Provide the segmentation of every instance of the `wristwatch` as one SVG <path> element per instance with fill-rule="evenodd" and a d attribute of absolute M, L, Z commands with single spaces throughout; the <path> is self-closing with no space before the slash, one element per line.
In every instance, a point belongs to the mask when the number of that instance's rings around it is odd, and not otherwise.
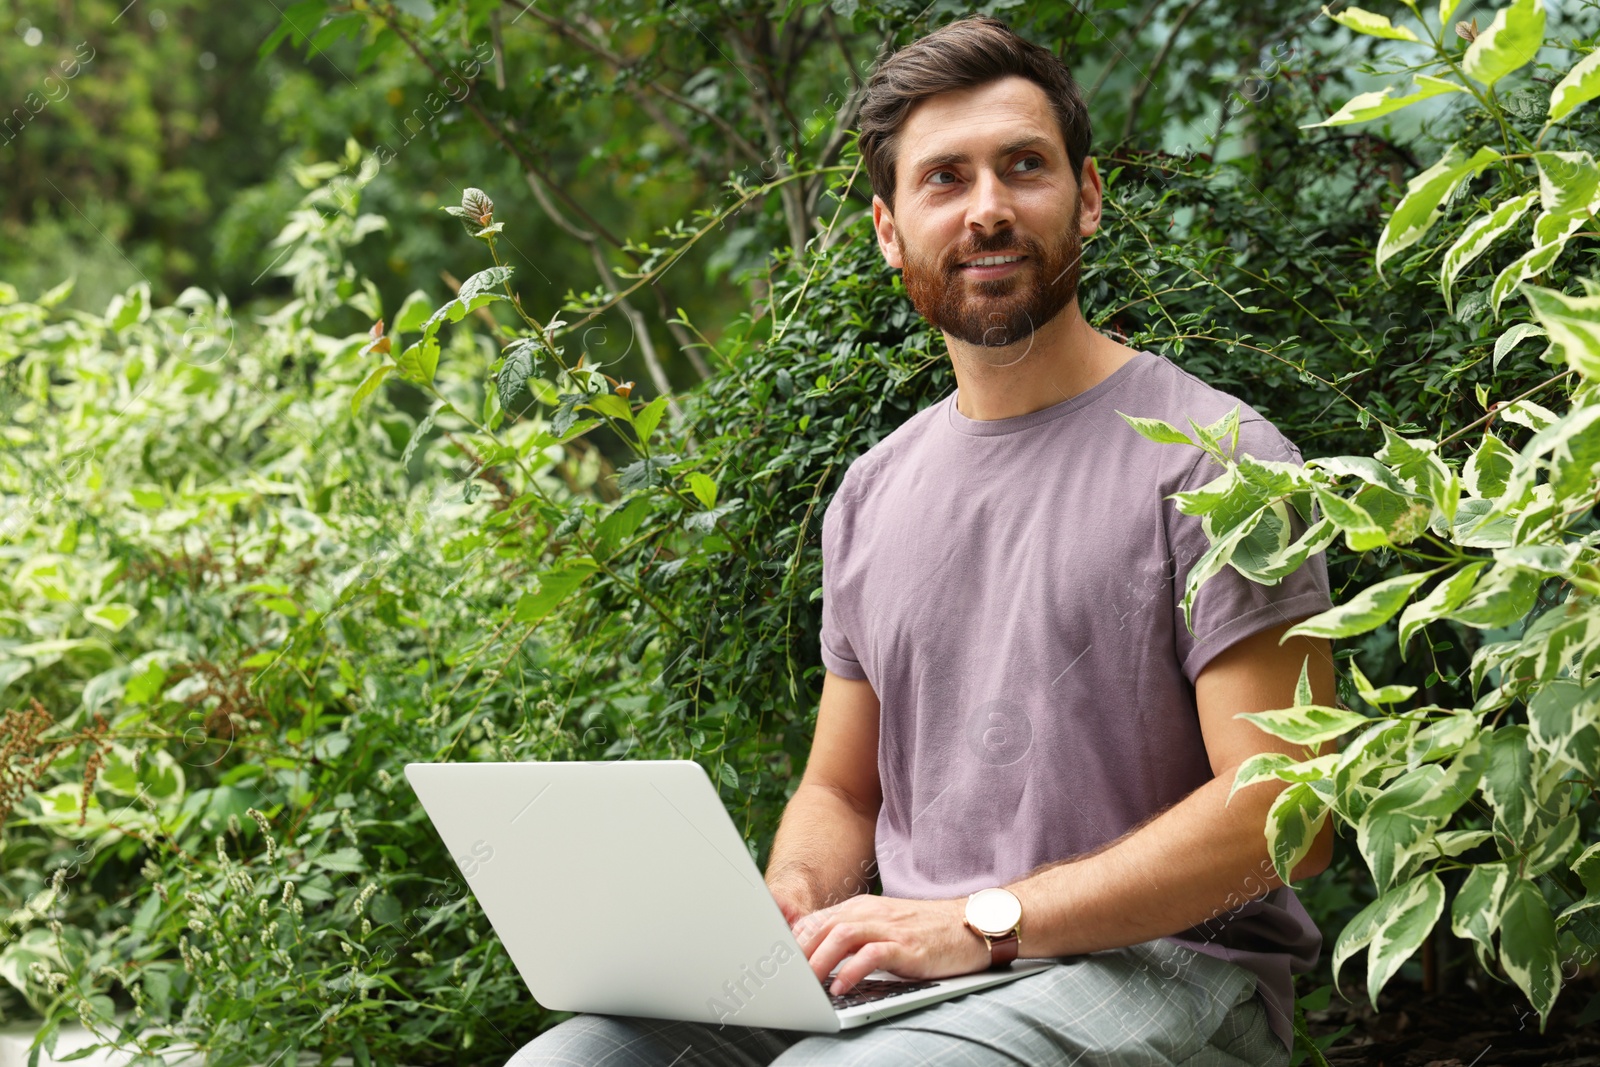
<path fill-rule="evenodd" d="M 1020 925 L 1022 909 L 1020 900 L 1008 890 L 996 887 L 982 890 L 969 896 L 966 903 L 964 924 L 986 941 L 991 953 L 991 969 L 1003 969 L 1017 958 L 1020 946 Z"/>

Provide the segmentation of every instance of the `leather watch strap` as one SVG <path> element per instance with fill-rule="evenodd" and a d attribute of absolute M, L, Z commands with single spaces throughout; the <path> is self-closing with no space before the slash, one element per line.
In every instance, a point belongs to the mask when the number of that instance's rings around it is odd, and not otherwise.
<path fill-rule="evenodd" d="M 987 939 L 991 953 L 991 964 L 990 969 L 1001 969 L 1007 967 L 1017 958 L 1019 950 L 1019 939 L 1018 934 L 1015 930 L 1003 937 Z"/>

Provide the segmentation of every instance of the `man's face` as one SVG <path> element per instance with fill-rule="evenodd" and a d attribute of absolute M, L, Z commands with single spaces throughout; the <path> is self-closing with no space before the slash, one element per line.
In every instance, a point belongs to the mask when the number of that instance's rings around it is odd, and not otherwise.
<path fill-rule="evenodd" d="M 902 268 L 907 291 L 916 309 L 936 328 L 971 345 L 992 348 L 1023 343 L 1076 299 L 1080 272 L 1085 204 L 1043 89 L 1027 79 L 1012 77 L 969 90 L 929 98 L 914 109 L 903 129 L 898 150 L 896 210 L 891 220 L 879 200 L 875 218 L 889 263 Z M 1023 257 L 1009 264 L 978 266 L 971 261 L 995 254 Z M 1096 194 L 1088 229 L 1092 233 L 1100 211 Z"/>

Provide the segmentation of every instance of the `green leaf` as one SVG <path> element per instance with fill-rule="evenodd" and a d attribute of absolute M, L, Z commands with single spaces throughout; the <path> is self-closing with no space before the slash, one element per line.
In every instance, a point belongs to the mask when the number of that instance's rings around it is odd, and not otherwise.
<path fill-rule="evenodd" d="M 1279 878 L 1287 885 L 1294 867 L 1307 856 L 1328 816 L 1328 809 L 1318 792 L 1307 783 L 1297 783 L 1288 786 L 1279 793 L 1268 813 L 1265 834 L 1270 856 Z"/>
<path fill-rule="evenodd" d="M 1328 7 L 1322 6 L 1322 12 L 1337 23 L 1359 33 L 1374 37 L 1418 42 L 1418 38 L 1411 30 L 1393 25 L 1388 17 L 1356 7 L 1349 7 L 1338 13 L 1329 12 Z"/>
<path fill-rule="evenodd" d="M 645 406 L 634 418 L 635 429 L 640 442 L 647 442 L 658 424 L 668 404 L 668 397 L 664 395 L 657 397 Z"/>
<path fill-rule="evenodd" d="M 1445 252 L 1440 269 L 1443 282 L 1443 294 L 1448 308 L 1453 311 L 1452 291 L 1455 280 L 1462 270 L 1485 252 L 1497 240 L 1512 229 L 1538 198 L 1537 192 L 1531 191 L 1521 196 L 1508 199 L 1499 205 L 1490 213 L 1470 223 L 1455 243 Z"/>
<path fill-rule="evenodd" d="M 87 607 L 83 610 L 83 617 L 88 621 L 114 632 L 120 631 L 134 618 L 139 614 L 139 610 L 131 605 L 124 603 L 108 603 L 95 606 Z"/>
<path fill-rule="evenodd" d="M 1581 734 L 1600 735 L 1600 684 L 1587 688 L 1569 678 L 1560 678 L 1547 682 L 1527 701 L 1530 736 L 1535 745 L 1553 757 L 1562 758 L 1567 756 Z M 1596 738 L 1590 736 L 1588 748 L 1594 746 Z"/>
<path fill-rule="evenodd" d="M 1590 893 L 1600 893 L 1600 841 L 1589 846 L 1573 861 L 1572 870 Z"/>
<path fill-rule="evenodd" d="M 1465 73 L 1485 85 L 1492 85 L 1505 76 L 1530 62 L 1543 43 L 1546 17 L 1543 0 L 1513 0 L 1512 4 L 1497 11 L 1490 25 L 1479 33 L 1467 49 L 1461 63 Z"/>
<path fill-rule="evenodd" d="M 1439 20 L 1441 28 L 1447 31 L 1450 29 L 1450 21 L 1461 0 L 1439 0 Z"/>
<path fill-rule="evenodd" d="M 515 611 L 516 622 L 532 625 L 541 621 L 562 601 L 581 585 L 599 569 L 599 565 L 590 560 L 576 560 L 556 570 L 545 572 L 537 577 L 538 591 L 523 594 L 519 597 Z"/>
<path fill-rule="evenodd" d="M 1433 762 L 1404 773 L 1370 802 L 1357 824 L 1357 843 L 1380 891 L 1386 891 L 1403 873 L 1411 857 L 1428 853 L 1432 835 L 1446 824 L 1452 814 L 1473 796 L 1485 761 L 1480 745 L 1474 743 L 1464 748 L 1447 768 Z"/>
<path fill-rule="evenodd" d="M 1373 920 L 1373 931 L 1369 947 L 1367 984 L 1372 1006 L 1376 1010 L 1378 993 L 1400 967 L 1423 943 L 1443 913 L 1446 892 L 1437 874 L 1430 871 L 1404 884 L 1379 899 L 1383 906 Z"/>
<path fill-rule="evenodd" d="M 375 367 L 358 386 L 352 395 L 350 403 L 350 409 L 352 416 L 357 416 L 362 402 L 376 391 L 389 374 L 396 369 L 394 365 L 385 363 Z"/>
<path fill-rule="evenodd" d="M 699 471 L 695 471 L 688 474 L 686 479 L 690 490 L 703 506 L 709 510 L 715 507 L 718 491 L 717 483 L 709 476 Z"/>
<path fill-rule="evenodd" d="M 1464 86 L 1448 80 L 1426 75 L 1419 75 L 1415 77 L 1416 92 L 1397 98 L 1391 96 L 1397 86 L 1388 86 L 1381 90 L 1362 93 L 1352 98 L 1331 116 L 1318 123 L 1302 124 L 1299 128 L 1305 129 L 1345 125 L 1368 121 L 1388 115 L 1424 100 L 1450 92 L 1469 92 Z"/>
<path fill-rule="evenodd" d="M 1270 734 L 1297 744 L 1314 745 L 1337 737 L 1356 727 L 1368 724 L 1368 718 L 1359 713 L 1343 709 L 1318 705 L 1298 705 L 1294 707 L 1249 713 L 1239 713 L 1234 716 L 1251 722 Z"/>
<path fill-rule="evenodd" d="M 343 873 L 359 873 L 367 869 L 362 854 L 359 850 L 353 847 L 343 847 L 311 858 L 310 862 L 312 866 L 326 870 Z"/>
<path fill-rule="evenodd" d="M 1279 780 L 1277 772 L 1297 763 L 1292 756 L 1277 752 L 1264 752 L 1252 756 L 1244 761 L 1238 768 L 1226 803 L 1230 802 L 1234 794 L 1240 789 L 1269 780 Z"/>
<path fill-rule="evenodd" d="M 497 266 L 476 273 L 463 282 L 457 294 L 456 302 L 467 302 L 477 296 L 500 286 L 512 276 L 514 268 L 507 266 Z"/>
<path fill-rule="evenodd" d="M 1580 825 L 1576 812 L 1567 815 L 1561 819 L 1535 842 L 1528 852 L 1522 876 L 1529 879 L 1536 878 L 1564 862 L 1578 841 Z"/>
<path fill-rule="evenodd" d="M 35 301 L 40 307 L 53 308 L 62 302 L 74 290 L 76 277 L 72 276 L 48 290 Z"/>
<path fill-rule="evenodd" d="M 1600 50 L 1587 55 L 1570 69 L 1552 91 L 1549 107 L 1549 122 L 1553 123 L 1561 120 L 1579 105 L 1600 96 Z"/>
<path fill-rule="evenodd" d="M 1492 938 L 1499 925 L 1506 892 L 1513 880 L 1509 862 L 1501 861 L 1474 866 L 1464 880 L 1452 906 L 1451 929 L 1458 938 L 1475 941 L 1486 950 L 1493 950 Z"/>
<path fill-rule="evenodd" d="M 1459 607 L 1440 617 L 1481 629 L 1496 629 L 1509 626 L 1523 618 L 1532 608 L 1537 598 L 1541 578 L 1536 573 L 1512 567 L 1496 566 L 1487 576 L 1479 578 L 1470 597 Z"/>
<path fill-rule="evenodd" d="M 1117 413 L 1137 432 L 1146 439 L 1156 443 L 1163 443 L 1196 445 L 1196 442 L 1177 428 L 1163 420 L 1131 416 L 1119 411 Z"/>
<path fill-rule="evenodd" d="M 1313 691 L 1309 679 L 1309 654 L 1302 659 L 1302 667 L 1297 679 L 1294 697 L 1296 706 L 1311 706 L 1314 701 Z"/>
<path fill-rule="evenodd" d="M 1424 572 L 1402 575 L 1371 585 L 1349 601 L 1295 625 L 1286 632 L 1285 639 L 1297 635 L 1334 638 L 1348 637 L 1374 629 L 1392 617 L 1419 586 L 1437 572 L 1437 568 Z"/>
<path fill-rule="evenodd" d="M 418 331 L 430 316 L 431 302 L 425 293 L 420 289 L 412 292 L 405 298 L 394 320 L 391 331 L 396 334 Z"/>
<path fill-rule="evenodd" d="M 609 551 L 613 550 L 633 534 L 650 512 L 650 498 L 645 495 L 638 495 L 597 522 L 595 528 L 596 539 Z"/>
<path fill-rule="evenodd" d="M 1314 487 L 1314 495 L 1325 517 L 1345 534 L 1347 543 L 1353 551 L 1361 552 L 1390 544 L 1386 532 L 1360 504 L 1318 485 Z"/>
<path fill-rule="evenodd" d="M 1349 663 L 1350 669 L 1357 693 L 1362 699 L 1375 706 L 1380 706 L 1409 699 L 1418 689 L 1414 686 L 1393 684 L 1378 688 L 1373 687 L 1353 658 Z"/>
<path fill-rule="evenodd" d="M 1492 368 L 1497 370 L 1502 359 L 1520 342 L 1530 336 L 1541 337 L 1547 336 L 1547 331 L 1537 324 L 1524 322 L 1515 325 L 1497 340 L 1494 348 Z"/>
<path fill-rule="evenodd" d="M 536 354 L 541 345 L 536 339 L 522 338 L 514 341 L 504 349 L 502 368 L 495 379 L 501 408 L 505 410 L 512 410 L 512 404 L 518 397 L 536 371 Z"/>
<path fill-rule="evenodd" d="M 1496 832 L 1506 837 L 1514 848 L 1520 850 L 1526 846 L 1529 832 L 1541 810 L 1535 784 L 1537 774 L 1543 770 L 1543 761 L 1530 744 L 1528 726 L 1514 724 L 1487 731 L 1482 736 L 1482 742 L 1488 754 L 1488 762 L 1483 775 L 1483 792 L 1494 809 L 1493 824 Z"/>
<path fill-rule="evenodd" d="M 1388 894 L 1383 894 L 1361 909 L 1342 929 L 1334 944 L 1332 954 L 1332 980 L 1337 985 L 1339 972 L 1343 964 L 1357 952 L 1369 944 L 1376 930 L 1377 919 L 1391 904 L 1390 898 L 1409 887 L 1403 887 Z"/>
<path fill-rule="evenodd" d="M 1432 166 L 1410 179 L 1406 192 L 1380 234 L 1376 263 L 1381 277 L 1383 262 L 1419 241 L 1443 214 L 1442 204 L 1462 182 L 1479 173 L 1492 162 L 1500 158 L 1500 153 L 1485 145 L 1467 158 L 1458 144 L 1452 144 L 1441 159 Z"/>
<path fill-rule="evenodd" d="M 598 393 L 586 403 L 579 406 L 590 408 L 610 417 L 630 424 L 634 423 L 631 408 L 626 399 L 613 393 Z"/>
<path fill-rule="evenodd" d="M 1434 843 L 1443 857 L 1455 857 L 1480 845 L 1492 837 L 1492 832 L 1485 830 L 1456 830 L 1454 831 L 1442 831 L 1435 836 Z"/>
<path fill-rule="evenodd" d="M 1558 956 L 1554 921 L 1549 907 L 1534 882 L 1518 880 L 1509 889 L 1500 922 L 1500 959 L 1508 977 L 1520 988 L 1540 1015 L 1541 1033 L 1559 992 L 1562 980 Z"/>
<path fill-rule="evenodd" d="M 114 295 L 107 308 L 105 315 L 108 327 L 115 332 L 120 332 L 138 322 L 148 319 L 150 311 L 149 302 L 149 286 L 147 282 L 139 282 L 129 288 L 125 293 Z"/>
<path fill-rule="evenodd" d="M 437 338 L 430 335 L 408 346 L 396 360 L 397 369 L 404 380 L 423 385 L 431 385 L 437 370 L 440 350 Z"/>
<path fill-rule="evenodd" d="M 1474 562 L 1466 565 L 1434 587 L 1426 597 L 1407 606 L 1401 616 L 1399 624 L 1398 643 L 1403 658 L 1411 637 L 1426 624 L 1442 617 L 1459 606 L 1469 594 L 1475 583 L 1478 575 L 1488 564 L 1484 562 Z"/>
<path fill-rule="evenodd" d="M 1504 492 L 1518 455 L 1513 450 L 1492 433 L 1486 433 L 1482 441 L 1463 469 L 1463 488 L 1474 497 L 1489 498 L 1496 497 Z"/>
<path fill-rule="evenodd" d="M 1370 456 L 1337 456 L 1310 459 L 1306 462 L 1305 467 L 1325 470 L 1332 475 L 1340 477 L 1356 477 L 1369 484 L 1398 493 L 1403 493 L 1404 489 L 1395 474 L 1386 466 Z"/>

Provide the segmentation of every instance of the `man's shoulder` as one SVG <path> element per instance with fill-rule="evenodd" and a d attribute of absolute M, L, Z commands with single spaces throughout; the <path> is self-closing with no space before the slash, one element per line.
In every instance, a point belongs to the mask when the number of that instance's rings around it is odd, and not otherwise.
<path fill-rule="evenodd" d="M 1190 421 L 1202 426 L 1211 426 L 1237 408 L 1239 425 L 1237 451 L 1259 459 L 1300 462 L 1301 458 L 1297 448 L 1269 418 L 1235 395 L 1214 386 L 1160 354 L 1152 353 L 1149 370 L 1141 379 L 1134 394 L 1123 399 L 1118 409 L 1129 415 L 1160 419 L 1191 435 Z"/>
<path fill-rule="evenodd" d="M 919 410 L 853 460 L 848 466 L 839 486 L 839 495 L 848 498 L 859 494 L 867 485 L 915 454 L 918 443 L 924 438 L 949 399 L 948 395 Z"/>

